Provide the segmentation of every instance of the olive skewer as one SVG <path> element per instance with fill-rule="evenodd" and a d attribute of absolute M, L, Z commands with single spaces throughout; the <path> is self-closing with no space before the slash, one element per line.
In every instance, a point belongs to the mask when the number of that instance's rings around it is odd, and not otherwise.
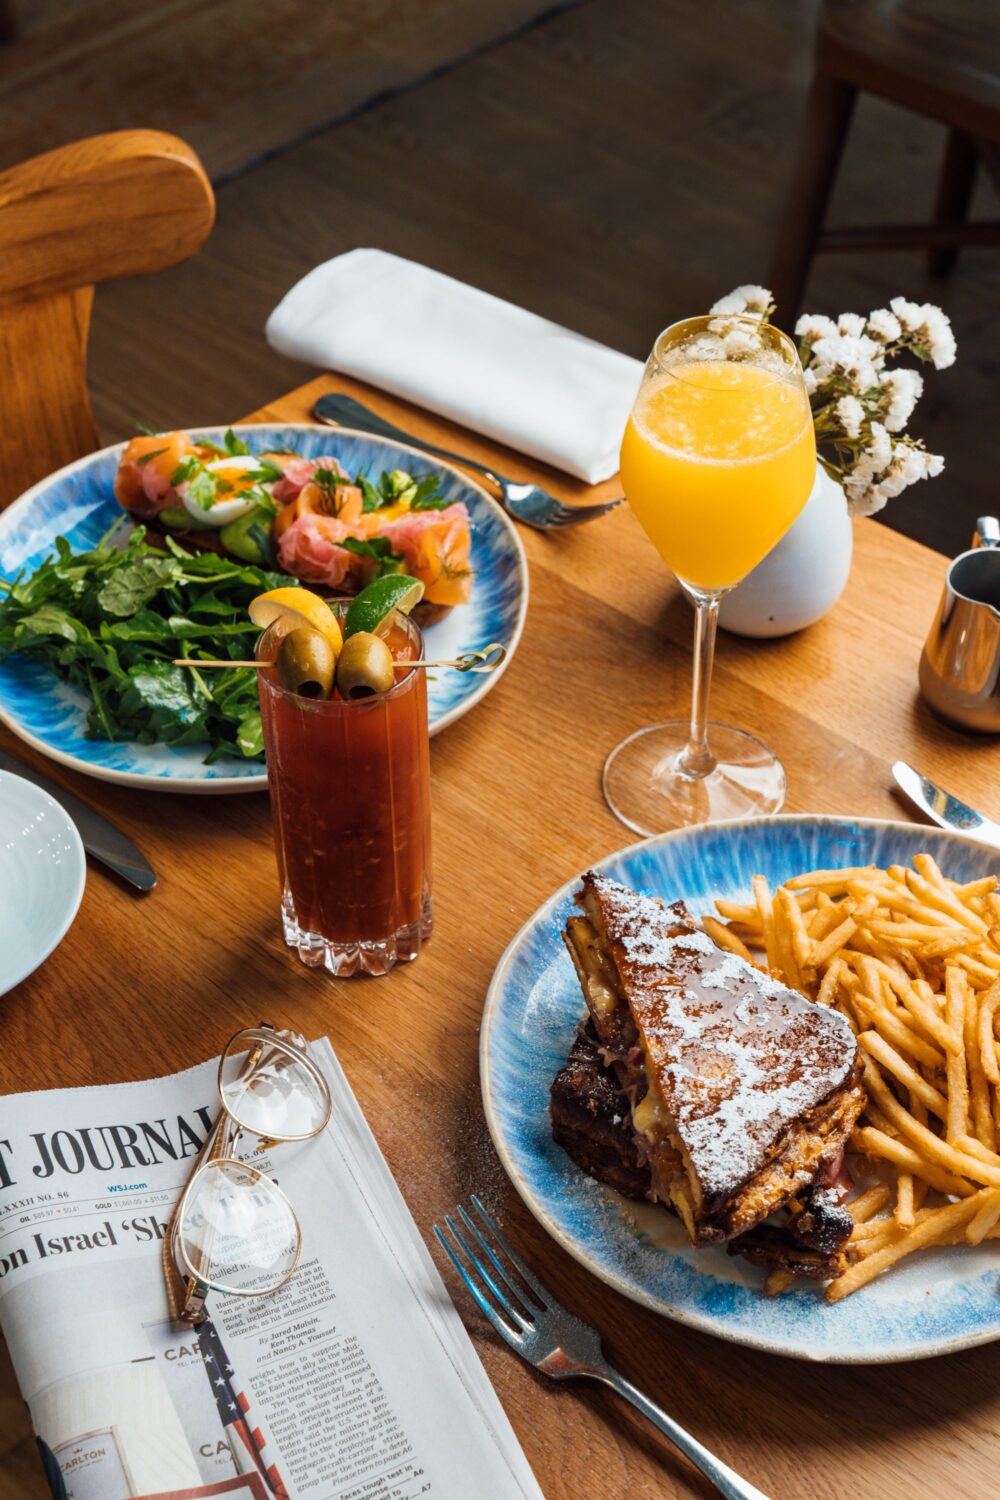
<path fill-rule="evenodd" d="M 507 650 L 501 643 L 493 643 L 487 647 L 465 653 L 452 660 L 399 660 L 394 662 L 394 668 L 448 668 L 461 672 L 488 673 L 502 664 L 506 657 Z M 202 669 L 232 669 L 239 668 L 260 669 L 274 665 L 273 661 L 178 658 L 172 661 L 172 665 Z"/>

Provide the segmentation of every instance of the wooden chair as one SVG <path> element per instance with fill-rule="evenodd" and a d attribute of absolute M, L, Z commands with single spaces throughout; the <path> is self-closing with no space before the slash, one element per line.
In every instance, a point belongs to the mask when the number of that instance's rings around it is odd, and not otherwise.
<path fill-rule="evenodd" d="M 929 270 L 940 275 L 952 269 L 960 246 L 1000 244 L 1000 222 L 965 222 L 978 163 L 982 162 L 1000 190 L 1000 4 L 995 0 L 824 0 L 818 24 L 814 79 L 810 93 L 802 145 L 768 280 L 777 301 L 777 319 L 785 328 L 793 325 L 816 250 L 927 249 Z M 862 90 L 941 122 L 949 130 L 931 223 L 824 230 L 822 226 L 858 95 Z"/>
<path fill-rule="evenodd" d="M 86 385 L 86 349 L 95 283 L 164 269 L 191 256 L 206 239 L 214 219 L 213 190 L 195 153 L 180 139 L 156 131 L 135 130 L 100 135 L 56 150 L 0 174 L 0 508 L 45 474 L 100 446 Z"/>

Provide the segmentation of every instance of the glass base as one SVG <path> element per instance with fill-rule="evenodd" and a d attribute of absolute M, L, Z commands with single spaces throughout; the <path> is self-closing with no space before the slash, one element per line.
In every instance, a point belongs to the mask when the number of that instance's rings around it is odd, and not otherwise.
<path fill-rule="evenodd" d="M 397 963 L 411 961 L 418 957 L 424 942 L 430 937 L 433 929 L 432 901 L 429 892 L 425 892 L 420 918 L 416 922 L 403 926 L 383 940 L 339 943 L 299 927 L 291 894 L 287 890 L 282 897 L 282 917 L 285 942 L 291 948 L 295 949 L 301 961 L 309 967 L 324 967 L 337 977 L 348 977 L 358 974 L 381 976 L 391 971 Z"/>
<path fill-rule="evenodd" d="M 687 743 L 690 725 L 685 719 L 642 728 L 619 744 L 606 759 L 602 781 L 604 794 L 611 811 L 630 828 L 646 837 L 674 828 L 727 819 L 771 814 L 780 811 L 785 799 L 786 781 L 783 766 L 759 739 L 732 726 L 708 724 L 708 741 L 716 766 L 704 777 L 692 777 L 678 770 L 678 760 Z"/>

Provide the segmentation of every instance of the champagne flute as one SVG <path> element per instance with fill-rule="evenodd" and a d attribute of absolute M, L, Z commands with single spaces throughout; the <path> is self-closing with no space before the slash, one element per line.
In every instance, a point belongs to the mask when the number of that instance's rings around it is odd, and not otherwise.
<path fill-rule="evenodd" d="M 654 343 L 622 442 L 621 473 L 626 497 L 639 522 L 696 607 L 691 719 L 658 724 L 636 731 L 613 750 L 604 766 L 603 787 L 610 809 L 631 828 L 645 835 L 700 822 L 777 812 L 785 799 L 785 773 L 775 755 L 755 736 L 726 725 L 708 723 L 707 710 L 720 600 L 758 564 L 790 527 L 807 501 L 815 479 L 815 438 L 809 399 L 795 346 L 782 331 L 747 315 L 712 315 L 687 319 L 664 330 Z"/>

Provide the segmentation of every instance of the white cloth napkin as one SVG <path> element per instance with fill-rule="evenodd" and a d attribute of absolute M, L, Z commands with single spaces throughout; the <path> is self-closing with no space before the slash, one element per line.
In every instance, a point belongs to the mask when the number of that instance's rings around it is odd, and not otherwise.
<path fill-rule="evenodd" d="M 373 249 L 359 248 L 322 263 L 291 288 L 268 319 L 265 334 L 278 353 L 362 379 L 592 484 L 616 473 L 620 441 L 644 366 L 639 362 L 503 300 L 416 263 Z"/>

